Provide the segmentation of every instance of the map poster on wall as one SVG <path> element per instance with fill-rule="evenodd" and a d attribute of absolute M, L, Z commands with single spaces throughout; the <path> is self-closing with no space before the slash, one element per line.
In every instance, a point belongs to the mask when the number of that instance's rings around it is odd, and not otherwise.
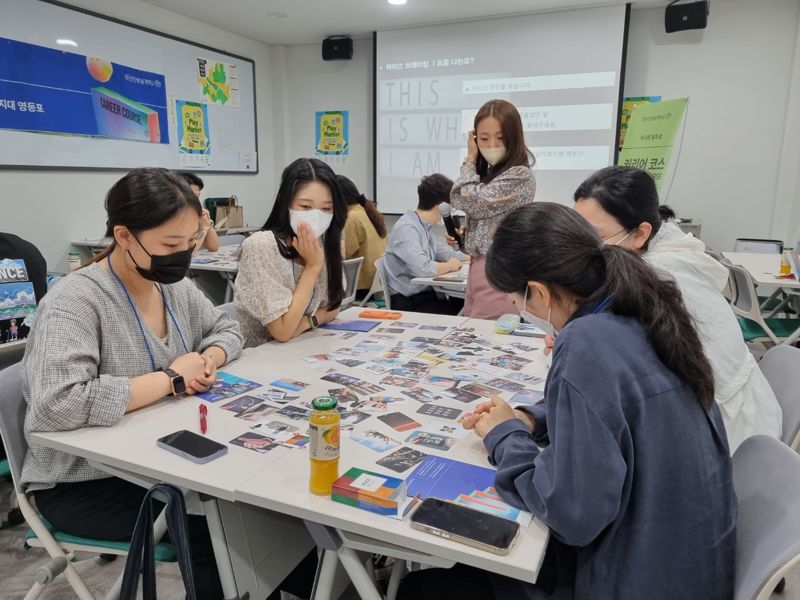
<path fill-rule="evenodd" d="M 315 117 L 315 138 L 316 142 L 315 153 L 319 156 L 349 156 L 349 111 L 317 111 Z"/>
<path fill-rule="evenodd" d="M 645 96 L 643 97 L 627 97 L 623 99 L 620 122 L 620 126 L 619 147 L 621 148 L 624 144 L 624 140 L 631 114 L 636 106 L 641 104 L 661 102 L 662 96 Z"/>
<path fill-rule="evenodd" d="M 688 97 L 656 103 L 639 105 L 634 109 L 629 121 L 624 145 L 619 155 L 618 164 L 635 167 L 648 171 L 653 177 L 660 193 L 667 172 L 675 143 L 682 124 L 688 101 Z"/>
<path fill-rule="evenodd" d="M 209 104 L 239 108 L 240 104 L 238 76 L 236 65 L 199 57 L 197 61 L 198 67 L 198 79 L 203 101 Z"/>
<path fill-rule="evenodd" d="M 178 150 L 181 155 L 181 166 L 208 166 L 211 153 L 211 142 L 207 108 L 207 104 L 180 100 L 176 100 L 177 123 L 178 129 Z"/>
<path fill-rule="evenodd" d="M 166 83 L 163 75 L 129 67 L 94 56 L 87 56 L 0 37 L 0 129 L 82 136 L 92 136 L 168 145 Z"/>

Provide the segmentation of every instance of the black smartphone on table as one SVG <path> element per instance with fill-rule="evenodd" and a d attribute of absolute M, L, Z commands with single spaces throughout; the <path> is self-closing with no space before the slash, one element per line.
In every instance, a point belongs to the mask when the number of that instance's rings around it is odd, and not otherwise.
<path fill-rule="evenodd" d="M 504 518 L 489 514 L 449 501 L 433 498 L 428 498 L 421 502 L 411 518 L 411 527 L 417 529 L 499 555 L 509 554 L 519 532 L 519 523 Z"/>
<path fill-rule="evenodd" d="M 193 462 L 201 464 L 207 463 L 227 453 L 228 447 L 196 433 L 186 430 L 181 430 L 163 437 L 157 440 L 157 445 L 162 448 Z"/>

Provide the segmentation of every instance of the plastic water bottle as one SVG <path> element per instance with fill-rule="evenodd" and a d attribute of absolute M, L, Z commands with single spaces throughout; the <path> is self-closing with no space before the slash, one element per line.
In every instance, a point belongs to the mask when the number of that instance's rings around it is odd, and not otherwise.
<path fill-rule="evenodd" d="M 340 416 L 337 410 L 337 399 L 327 396 L 321 396 L 312 400 L 312 412 L 310 416 L 309 439 L 309 450 L 310 466 L 309 489 L 313 494 L 322 495 L 331 495 L 332 484 L 338 479 L 338 468 L 340 449 Z"/>

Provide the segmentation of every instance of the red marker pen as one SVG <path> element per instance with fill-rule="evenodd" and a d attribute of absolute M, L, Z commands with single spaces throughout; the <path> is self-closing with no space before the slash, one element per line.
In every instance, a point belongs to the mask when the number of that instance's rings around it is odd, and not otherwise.
<path fill-rule="evenodd" d="M 207 430 L 207 408 L 205 404 L 200 404 L 199 410 L 200 412 L 200 425 L 201 431 L 204 435 Z"/>

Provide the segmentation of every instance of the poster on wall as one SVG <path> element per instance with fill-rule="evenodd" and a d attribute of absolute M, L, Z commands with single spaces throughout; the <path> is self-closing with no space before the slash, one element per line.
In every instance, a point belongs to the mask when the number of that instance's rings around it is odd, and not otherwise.
<path fill-rule="evenodd" d="M 209 166 L 211 151 L 211 144 L 207 104 L 180 100 L 176 100 L 177 123 L 178 129 L 178 151 L 180 155 L 181 165 L 186 167 L 197 166 Z"/>
<path fill-rule="evenodd" d="M 643 104 L 635 107 L 630 118 L 624 145 L 619 155 L 618 164 L 635 167 L 648 171 L 655 180 L 659 193 L 661 193 L 678 135 L 681 127 L 689 98 L 680 98 L 657 103 Z"/>
<path fill-rule="evenodd" d="M 623 99 L 620 121 L 620 126 L 619 147 L 622 148 L 627 130 L 630 117 L 635 107 L 641 104 L 654 103 L 660 102 L 662 98 L 661 96 L 643 96 L 641 97 L 627 97 Z"/>
<path fill-rule="evenodd" d="M 25 262 L 20 259 L 2 259 L 0 263 L 0 344 L 18 341 L 25 338 L 29 330 L 29 319 L 36 310 L 36 300 L 32 282 L 30 282 Z"/>
<path fill-rule="evenodd" d="M 123 140 L 168 145 L 166 83 L 163 75 L 111 62 L 101 57 L 87 56 L 0 37 L 0 129 L 80 136 L 95 136 Z"/>
<path fill-rule="evenodd" d="M 236 65 L 199 57 L 197 61 L 198 69 L 198 80 L 203 101 L 209 104 L 239 108 L 240 102 L 237 69 Z"/>
<path fill-rule="evenodd" d="M 317 111 L 315 117 L 315 138 L 316 142 L 315 153 L 318 157 L 348 157 L 350 148 L 349 143 L 349 111 L 340 110 L 338 111 Z"/>

